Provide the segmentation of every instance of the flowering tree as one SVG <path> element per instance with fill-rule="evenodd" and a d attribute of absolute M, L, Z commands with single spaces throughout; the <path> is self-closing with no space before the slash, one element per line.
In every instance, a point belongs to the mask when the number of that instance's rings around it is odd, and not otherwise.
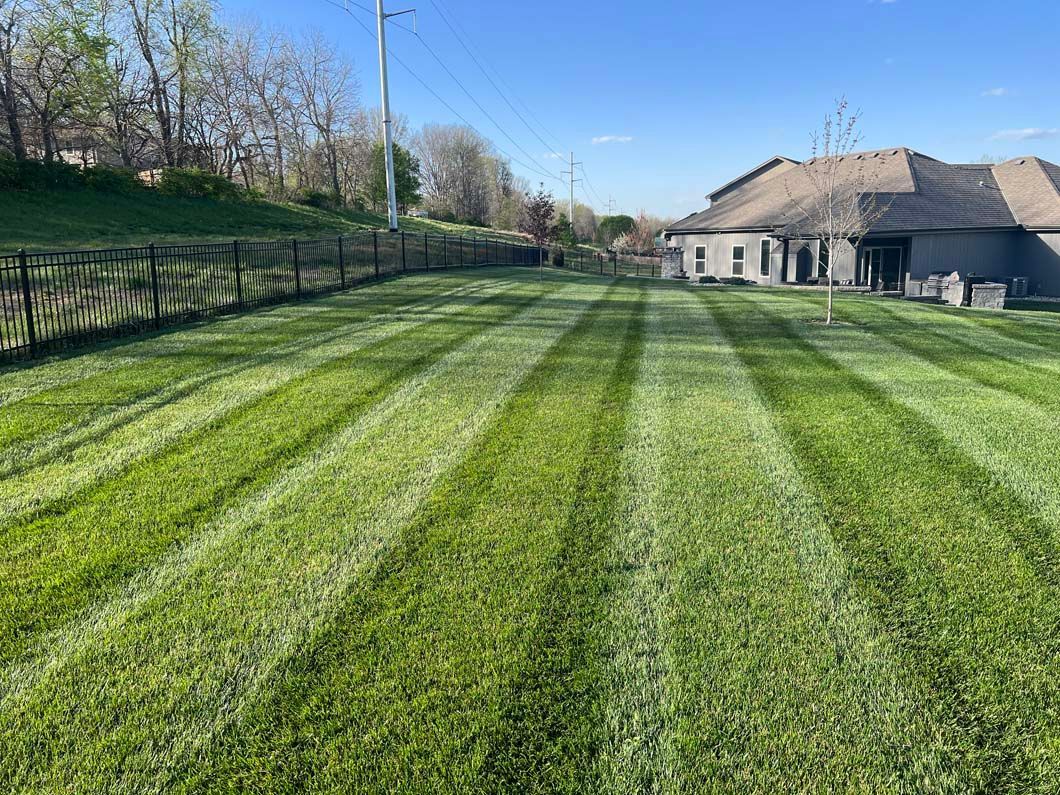
<path fill-rule="evenodd" d="M 520 230 L 530 236 L 539 249 L 539 269 L 543 267 L 543 253 L 542 248 L 551 238 L 554 228 L 552 221 L 555 211 L 555 201 L 553 196 L 541 185 L 538 191 L 527 196 L 524 215 L 520 224 Z"/>

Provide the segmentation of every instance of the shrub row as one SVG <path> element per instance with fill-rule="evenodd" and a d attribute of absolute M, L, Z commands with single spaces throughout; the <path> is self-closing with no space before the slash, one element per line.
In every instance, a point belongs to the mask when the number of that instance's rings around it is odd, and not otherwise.
<path fill-rule="evenodd" d="M 706 275 L 698 277 L 698 283 L 703 284 L 721 284 L 737 286 L 744 286 L 758 284 L 755 281 L 741 277 L 735 276 L 719 278 L 712 275 Z"/>
<path fill-rule="evenodd" d="M 16 160 L 0 154 L 0 190 L 28 191 L 90 189 L 102 192 L 127 194 L 150 189 L 133 169 L 99 165 L 83 168 L 76 165 L 57 161 Z M 156 187 L 159 193 L 169 196 L 231 200 L 251 198 L 251 194 L 223 177 L 198 169 L 169 168 L 162 171 Z"/>

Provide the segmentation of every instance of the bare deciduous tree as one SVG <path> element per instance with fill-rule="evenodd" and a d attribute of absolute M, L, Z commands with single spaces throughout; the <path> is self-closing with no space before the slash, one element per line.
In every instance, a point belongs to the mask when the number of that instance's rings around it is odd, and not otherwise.
<path fill-rule="evenodd" d="M 789 200 L 796 210 L 796 219 L 781 230 L 784 235 L 820 240 L 816 260 L 816 273 L 824 272 L 827 278 L 827 309 L 825 323 L 830 325 L 833 321 L 834 266 L 841 254 L 848 250 L 855 253 L 859 243 L 889 210 L 891 201 L 880 201 L 880 170 L 886 158 L 863 158 L 854 156 L 862 139 L 859 127 L 860 112 L 849 113 L 847 100 L 837 100 L 834 112 L 825 117 L 822 129 L 812 134 L 811 156 L 790 176 L 785 176 L 785 186 Z"/>

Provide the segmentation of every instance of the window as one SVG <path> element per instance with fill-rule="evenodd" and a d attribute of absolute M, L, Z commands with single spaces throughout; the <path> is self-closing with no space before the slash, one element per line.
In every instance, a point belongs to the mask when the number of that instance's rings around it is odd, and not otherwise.
<path fill-rule="evenodd" d="M 732 248 L 732 267 L 731 272 L 733 276 L 744 276 L 745 251 L 745 246 L 741 245 L 734 245 Z"/>
<path fill-rule="evenodd" d="M 819 250 L 819 265 L 818 276 L 825 279 L 828 275 L 830 253 L 826 241 L 821 240 Z"/>
<path fill-rule="evenodd" d="M 760 275 L 766 277 L 770 277 L 770 260 L 772 244 L 770 239 L 766 238 L 761 240 L 760 249 Z"/>
<path fill-rule="evenodd" d="M 695 262 L 694 260 L 694 270 L 695 274 L 706 274 L 706 245 L 698 245 L 694 247 Z"/>

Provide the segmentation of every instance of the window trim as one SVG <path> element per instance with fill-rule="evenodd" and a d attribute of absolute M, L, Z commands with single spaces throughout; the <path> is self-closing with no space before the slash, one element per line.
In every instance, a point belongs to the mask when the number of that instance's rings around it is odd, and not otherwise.
<path fill-rule="evenodd" d="M 742 244 L 732 244 L 731 271 L 731 275 L 734 276 L 744 277 L 746 269 L 746 245 Z M 737 259 L 736 254 L 736 248 L 741 249 L 741 257 Z M 735 270 L 737 261 L 738 263 L 739 261 L 741 270 L 738 274 Z"/>
<path fill-rule="evenodd" d="M 759 277 L 771 278 L 771 266 L 772 244 L 771 238 L 766 237 L 760 238 L 759 255 L 760 262 L 759 273 Z M 762 244 L 767 244 L 764 262 L 765 270 L 763 273 L 763 260 L 762 256 L 764 248 Z"/>
<path fill-rule="evenodd" d="M 694 265 L 694 274 L 697 275 L 706 274 L 707 259 L 706 254 L 706 245 L 693 245 Z M 703 252 L 702 258 L 698 257 L 698 252 L 701 248 Z"/>

